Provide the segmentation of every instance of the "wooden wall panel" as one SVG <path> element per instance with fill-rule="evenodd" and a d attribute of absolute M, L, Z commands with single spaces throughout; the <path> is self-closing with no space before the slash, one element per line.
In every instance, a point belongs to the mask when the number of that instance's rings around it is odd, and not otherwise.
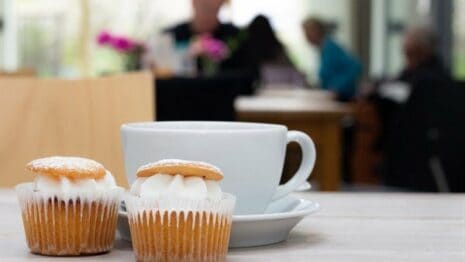
<path fill-rule="evenodd" d="M 32 177 L 24 172 L 24 167 L 27 162 L 36 158 L 52 155 L 72 155 L 88 157 L 103 163 L 116 177 L 119 184 L 127 186 L 127 182 L 125 178 L 121 144 L 120 139 L 120 125 L 127 122 L 142 121 L 152 121 L 154 117 L 154 99 L 153 76 L 149 73 L 144 72 L 91 79 L 72 80 L 26 78 L 0 78 L 0 166 L 1 170 L 0 181 L 0 187 L 9 187 L 21 182 L 31 181 Z"/>

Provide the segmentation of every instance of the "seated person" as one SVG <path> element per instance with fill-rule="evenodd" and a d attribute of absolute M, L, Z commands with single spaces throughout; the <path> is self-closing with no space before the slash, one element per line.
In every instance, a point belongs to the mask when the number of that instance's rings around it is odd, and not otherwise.
<path fill-rule="evenodd" d="M 449 73 L 443 65 L 437 51 L 436 35 L 429 27 L 417 26 L 408 29 L 404 35 L 403 49 L 406 65 L 395 81 L 384 81 L 377 89 L 374 98 L 377 103 L 383 127 L 380 144 L 384 157 L 383 174 L 387 185 L 421 191 L 461 191 L 465 190 L 463 171 L 463 161 L 457 156 L 463 156 L 464 140 L 463 132 L 465 125 L 463 111 L 463 101 L 459 101 L 460 93 L 453 83 Z"/>
<path fill-rule="evenodd" d="M 258 15 L 253 20 L 245 30 L 245 36 L 242 40 L 237 50 L 233 55 L 229 63 L 247 70 L 253 74 L 256 80 L 263 80 L 264 84 L 275 82 L 279 80 L 287 83 L 280 82 L 279 84 L 293 84 L 289 81 L 295 80 L 292 76 L 296 76 L 295 78 L 300 78 L 301 82 L 305 83 L 304 76 L 298 72 L 287 55 L 285 48 L 275 34 L 268 19 L 262 15 Z M 273 79 L 269 79 L 267 71 L 273 71 L 274 75 Z"/>
<path fill-rule="evenodd" d="M 186 49 L 196 37 L 206 35 L 210 36 L 227 44 L 239 37 L 240 30 L 232 24 L 228 23 L 221 23 L 218 18 L 219 11 L 225 1 L 226 0 L 192 0 L 193 10 L 193 16 L 191 21 L 180 24 L 166 30 L 166 32 L 171 34 L 175 40 L 177 45 L 185 45 Z M 198 58 L 197 65 L 199 71 L 203 71 L 203 63 Z M 228 61 L 226 60 L 220 62 L 222 63 Z"/>
<path fill-rule="evenodd" d="M 302 25 L 306 37 L 309 43 L 319 48 L 321 61 L 318 75 L 319 75 L 320 84 L 323 89 L 329 90 L 334 92 L 340 100 L 350 100 L 355 96 L 357 83 L 361 75 L 361 64 L 355 57 L 345 50 L 339 45 L 329 36 L 326 24 L 324 22 L 317 18 L 310 17 L 305 20 Z"/>

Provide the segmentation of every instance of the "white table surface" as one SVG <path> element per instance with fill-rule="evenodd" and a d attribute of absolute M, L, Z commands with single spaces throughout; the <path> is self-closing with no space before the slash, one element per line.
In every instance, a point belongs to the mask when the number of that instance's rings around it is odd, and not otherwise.
<path fill-rule="evenodd" d="M 346 193 L 302 193 L 298 196 L 321 203 L 321 211 L 306 218 L 294 228 L 287 241 L 270 246 L 230 250 L 227 261 L 333 261 L 337 262 L 352 261 L 373 261 L 377 262 L 388 261 L 465 261 L 465 195 L 404 194 Z M 27 248 L 20 215 L 20 210 L 14 192 L 10 190 L 0 190 L 0 261 L 134 261 L 130 243 L 117 239 L 113 250 L 107 254 L 96 256 L 73 258 L 58 258 L 46 257 L 30 254 Z"/>

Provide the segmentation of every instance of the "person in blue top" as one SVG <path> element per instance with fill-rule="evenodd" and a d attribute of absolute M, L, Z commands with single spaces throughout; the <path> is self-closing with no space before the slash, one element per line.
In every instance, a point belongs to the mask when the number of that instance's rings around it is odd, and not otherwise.
<path fill-rule="evenodd" d="M 361 75 L 362 67 L 359 61 L 338 44 L 329 36 L 326 24 L 318 18 L 310 17 L 305 20 L 302 25 L 306 37 L 309 42 L 320 50 L 321 63 L 318 75 L 319 77 L 321 88 L 334 92 L 340 100 L 350 100 L 356 95 L 357 83 Z"/>

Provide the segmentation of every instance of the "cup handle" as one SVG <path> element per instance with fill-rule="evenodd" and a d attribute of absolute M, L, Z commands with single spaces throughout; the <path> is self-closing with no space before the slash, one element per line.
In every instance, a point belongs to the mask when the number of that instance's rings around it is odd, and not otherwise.
<path fill-rule="evenodd" d="M 286 183 L 278 187 L 272 199 L 272 200 L 276 200 L 281 198 L 287 195 L 295 190 L 305 182 L 309 177 L 314 167 L 315 162 L 316 158 L 316 152 L 314 144 L 312 140 L 309 136 L 302 132 L 298 131 L 289 131 L 287 134 L 287 143 L 293 142 L 297 142 L 301 148 L 302 152 L 302 161 L 298 170 L 294 176 Z"/>

